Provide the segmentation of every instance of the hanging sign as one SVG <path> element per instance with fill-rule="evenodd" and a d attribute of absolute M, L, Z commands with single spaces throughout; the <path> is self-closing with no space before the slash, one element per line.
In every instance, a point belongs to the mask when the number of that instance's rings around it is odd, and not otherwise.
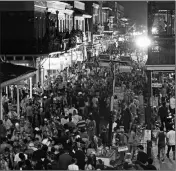
<path fill-rule="evenodd" d="M 128 151 L 128 147 L 126 146 L 122 146 L 118 147 L 118 152 Z"/>
<path fill-rule="evenodd" d="M 162 86 L 162 84 L 160 83 L 152 83 L 152 87 L 159 88 L 163 87 Z"/>

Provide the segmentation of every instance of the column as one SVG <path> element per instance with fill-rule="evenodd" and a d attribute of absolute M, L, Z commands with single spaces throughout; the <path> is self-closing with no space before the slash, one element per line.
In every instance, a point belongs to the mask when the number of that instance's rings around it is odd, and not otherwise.
<path fill-rule="evenodd" d="M 13 88 L 11 84 L 10 92 L 11 90 L 11 96 L 13 102 Z"/>
<path fill-rule="evenodd" d="M 2 92 L 1 83 L 0 85 L 0 120 L 4 119 L 3 118 L 3 114 L 2 105 Z"/>
<path fill-rule="evenodd" d="M 30 79 L 30 98 L 32 98 L 32 77 L 28 78 Z"/>
<path fill-rule="evenodd" d="M 68 30 L 70 34 L 70 29 L 71 31 L 70 26 L 70 15 L 68 15 Z"/>
<path fill-rule="evenodd" d="M 40 68 L 39 66 L 40 64 L 39 60 L 40 62 L 40 58 L 38 59 L 36 59 L 36 70 L 37 68 L 36 75 L 36 83 L 37 85 L 39 81 L 40 82 L 39 78 Z"/>
<path fill-rule="evenodd" d="M 44 75 L 43 77 L 44 73 L 44 69 L 42 67 L 41 71 L 40 75 L 41 73 L 41 85 L 43 88 L 44 79 Z"/>
<path fill-rule="evenodd" d="M 17 114 L 20 115 L 20 106 L 19 93 L 19 86 L 17 84 Z"/>
<path fill-rule="evenodd" d="M 6 91 L 7 97 L 8 99 L 8 86 L 6 86 Z"/>

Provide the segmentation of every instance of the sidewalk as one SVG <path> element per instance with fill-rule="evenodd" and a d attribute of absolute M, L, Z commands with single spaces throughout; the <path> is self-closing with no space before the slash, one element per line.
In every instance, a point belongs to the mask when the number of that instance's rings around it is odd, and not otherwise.
<path fill-rule="evenodd" d="M 152 148 L 152 153 L 154 161 L 154 163 L 155 167 L 159 170 L 175 170 L 176 166 L 176 161 L 174 160 L 173 159 L 173 154 L 171 150 L 170 154 L 170 159 L 169 159 L 166 157 L 164 162 L 159 161 L 157 157 L 158 151 L 158 149 L 156 145 L 155 144 L 154 142 Z M 167 146 L 166 148 L 166 150 L 165 155 L 167 151 Z"/>

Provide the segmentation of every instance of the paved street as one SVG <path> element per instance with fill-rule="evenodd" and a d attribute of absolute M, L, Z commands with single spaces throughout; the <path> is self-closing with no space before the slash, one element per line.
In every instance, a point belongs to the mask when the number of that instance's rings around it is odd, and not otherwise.
<path fill-rule="evenodd" d="M 154 164 L 158 170 L 175 170 L 176 166 L 176 161 L 173 160 L 173 155 L 171 151 L 170 153 L 170 159 L 166 158 L 164 162 L 159 161 L 157 158 L 158 151 L 157 146 L 156 147 L 153 143 L 153 152 L 154 160 Z M 167 151 L 167 148 L 166 149 Z"/>

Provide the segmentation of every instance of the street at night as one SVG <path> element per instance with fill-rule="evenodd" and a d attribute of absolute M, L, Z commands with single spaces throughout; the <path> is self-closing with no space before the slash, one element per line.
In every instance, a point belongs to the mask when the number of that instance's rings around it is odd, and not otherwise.
<path fill-rule="evenodd" d="M 0 1 L 0 170 L 175 170 L 176 163 L 175 158 L 175 1 L 40 1 Z"/>

